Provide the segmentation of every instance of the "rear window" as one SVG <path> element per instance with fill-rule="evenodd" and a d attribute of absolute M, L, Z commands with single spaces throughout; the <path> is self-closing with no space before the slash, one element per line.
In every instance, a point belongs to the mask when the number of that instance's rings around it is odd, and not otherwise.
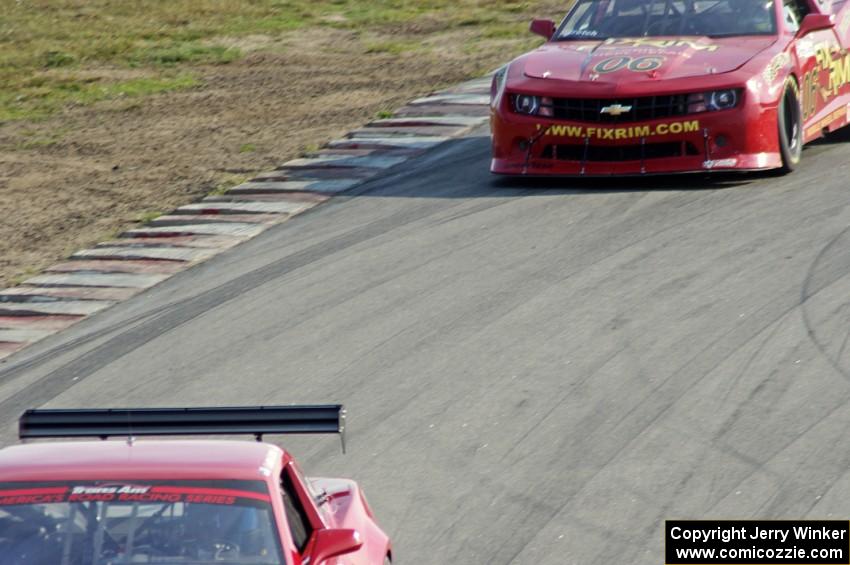
<path fill-rule="evenodd" d="M 108 565 L 122 563 L 269 565 L 284 563 L 266 486 L 262 481 L 126 482 L 128 481 L 87 483 L 0 483 L 0 565 Z"/>

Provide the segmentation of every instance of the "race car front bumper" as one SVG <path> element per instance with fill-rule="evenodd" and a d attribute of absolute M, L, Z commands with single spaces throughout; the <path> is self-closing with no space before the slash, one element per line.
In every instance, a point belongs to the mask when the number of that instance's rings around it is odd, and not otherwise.
<path fill-rule="evenodd" d="M 504 175 L 601 176 L 659 174 L 732 170 L 760 170 L 782 167 L 778 144 L 776 111 L 757 106 L 744 106 L 737 109 L 641 122 L 605 123 L 601 124 L 558 121 L 494 109 L 490 119 L 494 145 L 491 172 Z"/>

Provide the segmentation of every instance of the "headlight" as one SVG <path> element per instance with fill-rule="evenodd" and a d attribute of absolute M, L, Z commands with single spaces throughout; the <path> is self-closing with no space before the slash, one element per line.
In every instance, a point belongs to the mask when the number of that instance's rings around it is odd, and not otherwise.
<path fill-rule="evenodd" d="M 516 112 L 520 114 L 531 115 L 537 115 L 551 118 L 554 114 L 553 107 L 553 99 L 549 97 L 540 97 L 532 95 L 527 95 L 519 94 L 513 96 L 513 107 Z"/>
<path fill-rule="evenodd" d="M 508 67 L 504 66 L 494 73 L 493 78 L 491 85 L 491 103 L 493 103 L 501 92 L 505 83 L 507 75 Z"/>
<path fill-rule="evenodd" d="M 730 109 L 737 106 L 740 98 L 739 90 L 735 89 L 726 89 L 721 90 L 690 94 L 687 99 L 688 113 L 696 113 L 710 111 L 717 111 Z"/>
<path fill-rule="evenodd" d="M 738 101 L 738 96 L 736 90 L 722 90 L 711 92 L 709 97 L 707 106 L 709 110 L 723 110 L 732 108 L 736 106 Z"/>
<path fill-rule="evenodd" d="M 516 113 L 531 115 L 536 115 L 539 109 L 540 101 L 537 96 L 525 95 L 516 95 L 514 98 L 514 109 L 518 112 Z"/>

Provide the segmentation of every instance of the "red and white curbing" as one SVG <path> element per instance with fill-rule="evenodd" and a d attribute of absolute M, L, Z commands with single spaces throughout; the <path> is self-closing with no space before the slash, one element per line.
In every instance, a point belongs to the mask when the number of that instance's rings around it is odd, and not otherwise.
<path fill-rule="evenodd" d="M 196 203 L 185 205 L 140 227 L 126 231 L 116 239 L 79 252 L 15 287 L 0 291 L 0 360 L 31 344 L 163 281 L 176 273 L 256 236 L 272 226 L 318 205 L 335 195 L 348 190 L 450 139 L 459 137 L 488 120 L 490 78 L 486 76 L 416 100 L 397 111 L 393 117 L 375 121 L 327 144 L 325 148 L 310 156 L 290 161 L 218 196 L 209 196 Z"/>

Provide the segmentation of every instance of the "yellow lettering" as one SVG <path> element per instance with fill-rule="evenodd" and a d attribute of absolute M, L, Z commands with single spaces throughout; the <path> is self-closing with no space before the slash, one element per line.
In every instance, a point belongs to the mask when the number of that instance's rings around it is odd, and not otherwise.
<path fill-rule="evenodd" d="M 627 137 L 627 130 L 624 128 L 617 128 L 615 132 L 615 135 L 616 139 L 622 139 Z"/>
<path fill-rule="evenodd" d="M 850 55 L 845 55 L 844 57 L 832 62 L 832 65 L 830 73 L 830 86 L 833 96 L 836 96 L 841 88 L 850 81 Z"/>
<path fill-rule="evenodd" d="M 699 129 L 699 121 L 694 120 L 692 121 L 684 122 L 683 127 L 684 125 L 684 132 L 697 132 Z"/>
<path fill-rule="evenodd" d="M 658 125 L 656 129 L 656 134 L 659 135 L 667 135 L 668 133 L 668 125 L 663 123 Z"/>

